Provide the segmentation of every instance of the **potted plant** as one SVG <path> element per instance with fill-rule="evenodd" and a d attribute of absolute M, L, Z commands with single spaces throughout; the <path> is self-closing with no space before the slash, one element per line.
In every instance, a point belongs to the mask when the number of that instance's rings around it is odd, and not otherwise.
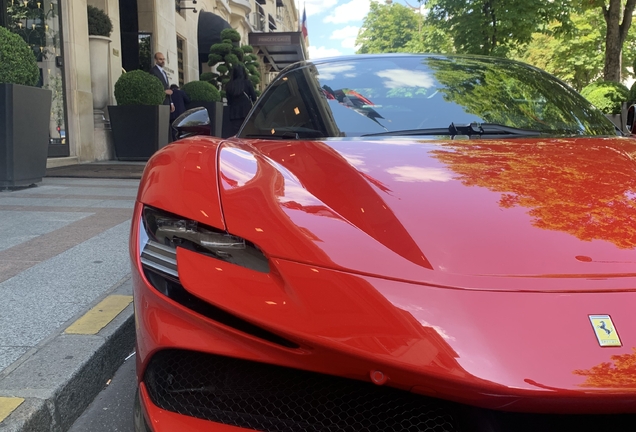
<path fill-rule="evenodd" d="M 163 85 L 158 78 L 144 71 L 138 70 L 122 74 L 115 84 L 115 97 L 118 105 L 108 107 L 112 127 L 115 156 L 118 160 L 146 160 L 160 148 L 168 144 L 169 130 L 170 125 L 169 121 L 170 107 L 162 104 L 165 96 Z"/>
<path fill-rule="evenodd" d="M 91 89 L 93 97 L 93 106 L 94 110 L 103 112 L 109 101 L 109 45 L 111 41 L 110 37 L 113 27 L 112 22 L 109 17 L 103 10 L 89 5 L 87 9 L 89 40 L 89 46 L 91 73 Z"/>
<path fill-rule="evenodd" d="M 33 51 L 21 37 L 0 26 L 0 189 L 25 187 L 40 182 L 45 175 L 49 137 L 49 125 L 51 113 L 52 94 L 50 90 L 35 87 L 39 80 L 40 73 Z"/>
<path fill-rule="evenodd" d="M 223 114 L 223 103 L 221 102 L 221 96 L 219 90 L 213 85 L 206 81 L 193 81 L 184 85 L 182 89 L 188 96 L 191 102 L 185 107 L 188 109 L 199 107 L 206 107 L 210 120 L 211 135 L 220 137 L 222 136 Z"/>

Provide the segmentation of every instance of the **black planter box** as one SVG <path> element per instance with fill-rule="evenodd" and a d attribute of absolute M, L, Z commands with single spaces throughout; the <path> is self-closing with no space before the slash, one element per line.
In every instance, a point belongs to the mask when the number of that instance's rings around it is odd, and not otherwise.
<path fill-rule="evenodd" d="M 114 145 L 115 156 L 117 160 L 128 161 L 146 161 L 158 150 L 168 144 L 170 123 L 169 118 L 171 108 L 167 105 L 150 106 L 144 105 L 130 105 L 128 106 L 108 106 Z"/>
<path fill-rule="evenodd" d="M 210 135 L 218 137 L 222 137 L 223 123 L 223 103 L 219 102 L 191 102 L 186 105 L 186 109 L 190 109 L 198 107 L 205 107 L 208 112 L 210 120 Z"/>
<path fill-rule="evenodd" d="M 41 181 L 45 174 L 49 140 L 49 133 L 52 97 L 52 91 L 40 88 L 11 84 L 0 84 L 0 189 L 26 187 Z"/>

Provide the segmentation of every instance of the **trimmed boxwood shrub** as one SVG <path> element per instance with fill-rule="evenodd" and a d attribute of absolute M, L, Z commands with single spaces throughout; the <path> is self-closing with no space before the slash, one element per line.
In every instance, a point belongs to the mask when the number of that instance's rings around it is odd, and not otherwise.
<path fill-rule="evenodd" d="M 206 81 L 193 81 L 186 84 L 181 89 L 188 95 L 192 102 L 218 102 L 221 100 L 221 96 L 219 90 L 213 85 Z"/>
<path fill-rule="evenodd" d="M 161 105 L 165 98 L 165 93 L 162 82 L 156 77 L 144 71 L 136 70 L 122 74 L 115 84 L 114 92 L 118 105 Z"/>
<path fill-rule="evenodd" d="M 32 50 L 23 39 L 19 36 L 0 26 L 0 83 L 34 86 L 38 83 L 40 75 L 35 56 Z"/>
<path fill-rule="evenodd" d="M 623 102 L 627 101 L 629 92 L 626 86 L 620 83 L 608 81 L 599 81 L 591 84 L 582 89 L 581 94 L 590 102 L 604 113 L 607 114 L 620 114 L 622 105 Z"/>
<path fill-rule="evenodd" d="M 112 22 L 109 16 L 102 10 L 98 8 L 89 5 L 87 8 L 88 20 L 88 29 L 89 35 L 102 36 L 108 37 L 111 35 L 113 27 Z"/>
<path fill-rule="evenodd" d="M 199 80 L 208 82 L 212 84 L 214 83 L 216 79 L 219 75 L 213 72 L 205 72 L 200 75 Z"/>

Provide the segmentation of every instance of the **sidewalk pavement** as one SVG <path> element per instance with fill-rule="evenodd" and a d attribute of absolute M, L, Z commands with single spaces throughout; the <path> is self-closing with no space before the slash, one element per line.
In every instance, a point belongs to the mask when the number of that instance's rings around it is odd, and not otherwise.
<path fill-rule="evenodd" d="M 134 326 L 128 245 L 131 216 L 139 180 L 127 179 L 46 177 L 35 187 L 12 191 L 0 191 L 0 432 L 46 431 L 65 432 L 104 387 L 117 369 L 134 350 Z"/>

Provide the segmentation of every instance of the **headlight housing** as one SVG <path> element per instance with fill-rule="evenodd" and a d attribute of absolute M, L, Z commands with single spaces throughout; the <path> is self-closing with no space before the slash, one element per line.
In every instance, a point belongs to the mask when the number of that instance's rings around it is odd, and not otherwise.
<path fill-rule="evenodd" d="M 269 273 L 269 264 L 267 259 L 258 247 L 246 240 L 221 230 L 160 210 L 145 205 L 142 214 L 142 224 L 143 228 L 140 233 L 140 247 L 142 263 L 154 269 L 178 278 L 178 271 L 176 265 L 176 248 L 180 247 L 227 262 L 261 272 Z"/>

